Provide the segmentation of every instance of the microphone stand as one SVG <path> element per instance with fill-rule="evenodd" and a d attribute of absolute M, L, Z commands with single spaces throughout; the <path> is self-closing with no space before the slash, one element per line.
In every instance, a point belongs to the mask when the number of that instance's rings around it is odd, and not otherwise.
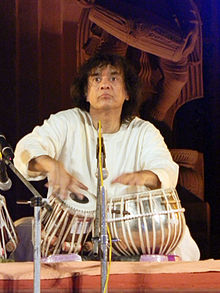
<path fill-rule="evenodd" d="M 52 207 L 48 204 L 46 200 L 42 198 L 42 197 L 29 181 L 26 180 L 23 176 L 15 167 L 10 160 L 6 159 L 5 160 L 6 165 L 10 167 L 10 168 L 32 193 L 34 196 L 30 201 L 20 202 L 18 203 L 30 203 L 30 205 L 34 207 L 34 261 L 34 293 L 40 293 L 40 276 L 41 256 L 41 206 L 45 206 L 50 213 L 52 211 Z"/>
<path fill-rule="evenodd" d="M 97 194 L 96 211 L 96 215 L 93 242 L 94 240 L 93 252 L 94 256 L 100 255 L 101 259 L 101 292 L 107 292 L 107 290 L 105 291 L 106 282 L 107 278 L 107 251 L 108 237 L 107 233 L 106 212 L 106 195 L 104 186 L 102 186 L 101 177 L 103 169 L 100 171 L 100 165 L 104 167 L 106 166 L 101 162 L 104 162 L 105 156 L 104 146 L 103 142 L 103 138 L 101 138 L 101 161 L 100 163 L 99 148 L 99 139 L 98 137 L 97 147 L 97 151 L 96 155 L 97 159 Z M 104 179 L 108 177 L 106 173 Z M 99 253 L 99 243 L 101 250 Z"/>
<path fill-rule="evenodd" d="M 107 278 L 107 251 L 108 237 L 107 233 L 106 216 L 106 201 L 105 190 L 104 186 L 102 186 L 101 191 L 101 234 L 101 250 L 102 254 L 101 263 L 101 282 L 102 292 L 107 292 L 109 292 L 107 290 L 105 291 L 105 289 Z"/>

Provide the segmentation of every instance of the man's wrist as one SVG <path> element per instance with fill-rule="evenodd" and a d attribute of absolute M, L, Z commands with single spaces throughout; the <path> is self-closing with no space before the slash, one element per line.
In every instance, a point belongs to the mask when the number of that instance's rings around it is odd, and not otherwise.
<path fill-rule="evenodd" d="M 42 174 L 46 174 L 50 171 L 53 166 L 55 160 L 49 156 L 47 155 L 43 155 L 32 159 L 29 163 L 28 166 L 28 170 L 36 172 L 41 172 Z"/>
<path fill-rule="evenodd" d="M 161 187 L 161 183 L 158 176 L 153 172 L 149 170 L 143 170 L 143 174 L 144 173 L 146 177 L 145 184 L 144 184 L 145 186 L 150 188 L 153 189 L 157 189 Z"/>

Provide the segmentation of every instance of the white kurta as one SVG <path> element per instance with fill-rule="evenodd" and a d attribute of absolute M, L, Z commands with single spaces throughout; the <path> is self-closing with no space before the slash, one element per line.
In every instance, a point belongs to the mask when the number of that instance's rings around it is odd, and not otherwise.
<path fill-rule="evenodd" d="M 97 189 L 97 162 L 96 153 L 98 132 L 94 127 L 89 113 L 83 111 L 77 108 L 74 108 L 51 115 L 49 119 L 45 121 L 43 125 L 35 127 L 33 131 L 20 140 L 16 147 L 14 163 L 20 172 L 29 180 L 39 180 L 44 178 L 38 173 L 28 171 L 28 162 L 35 157 L 42 155 L 48 155 L 63 162 L 66 170 L 87 186 L 90 192 L 96 195 Z M 126 172 L 132 172 L 142 170 L 152 170 L 159 178 L 163 188 L 176 187 L 178 176 L 178 165 L 173 161 L 170 153 L 159 131 L 149 122 L 136 117 L 129 125 L 123 124 L 118 132 L 111 134 L 103 134 L 106 156 L 106 165 L 109 175 L 104 181 L 104 185 L 107 191 L 108 198 L 122 195 L 145 189 L 145 187 L 138 187 L 119 184 L 111 184 L 111 181 L 120 175 Z M 197 247 L 190 235 L 187 228 L 183 239 L 187 239 L 187 248 L 185 243 L 178 253 L 184 260 L 193 260 L 199 258 L 199 252 Z"/>

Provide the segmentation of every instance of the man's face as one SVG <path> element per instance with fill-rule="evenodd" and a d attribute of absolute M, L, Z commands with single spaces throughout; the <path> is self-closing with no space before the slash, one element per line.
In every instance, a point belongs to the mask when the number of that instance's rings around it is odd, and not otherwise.
<path fill-rule="evenodd" d="M 88 89 L 87 100 L 90 104 L 90 109 L 100 110 L 117 109 L 121 110 L 125 99 L 128 100 L 128 95 L 125 88 L 124 76 L 121 70 L 117 68 L 110 65 L 103 67 L 98 67 L 93 70 L 90 75 L 88 79 Z"/>

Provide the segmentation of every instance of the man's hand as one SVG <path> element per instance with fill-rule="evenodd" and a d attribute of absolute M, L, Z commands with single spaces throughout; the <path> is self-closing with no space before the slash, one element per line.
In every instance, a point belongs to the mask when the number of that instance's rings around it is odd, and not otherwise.
<path fill-rule="evenodd" d="M 29 170 L 31 171 L 35 171 L 40 172 L 43 174 L 47 175 L 48 179 L 48 185 L 53 187 L 53 193 L 58 194 L 62 200 L 67 198 L 68 191 L 73 192 L 82 200 L 83 196 L 79 191 L 79 189 L 88 190 L 87 186 L 86 186 L 73 176 L 66 171 L 62 163 L 62 162 L 55 160 L 48 156 L 39 156 L 29 162 Z"/>
<path fill-rule="evenodd" d="M 121 175 L 112 181 L 112 183 L 119 183 L 127 185 L 144 185 L 152 189 L 156 189 L 161 187 L 161 183 L 157 175 L 151 171 L 147 170 L 142 170 L 144 171 L 140 171 L 129 173 L 125 173 Z"/>

